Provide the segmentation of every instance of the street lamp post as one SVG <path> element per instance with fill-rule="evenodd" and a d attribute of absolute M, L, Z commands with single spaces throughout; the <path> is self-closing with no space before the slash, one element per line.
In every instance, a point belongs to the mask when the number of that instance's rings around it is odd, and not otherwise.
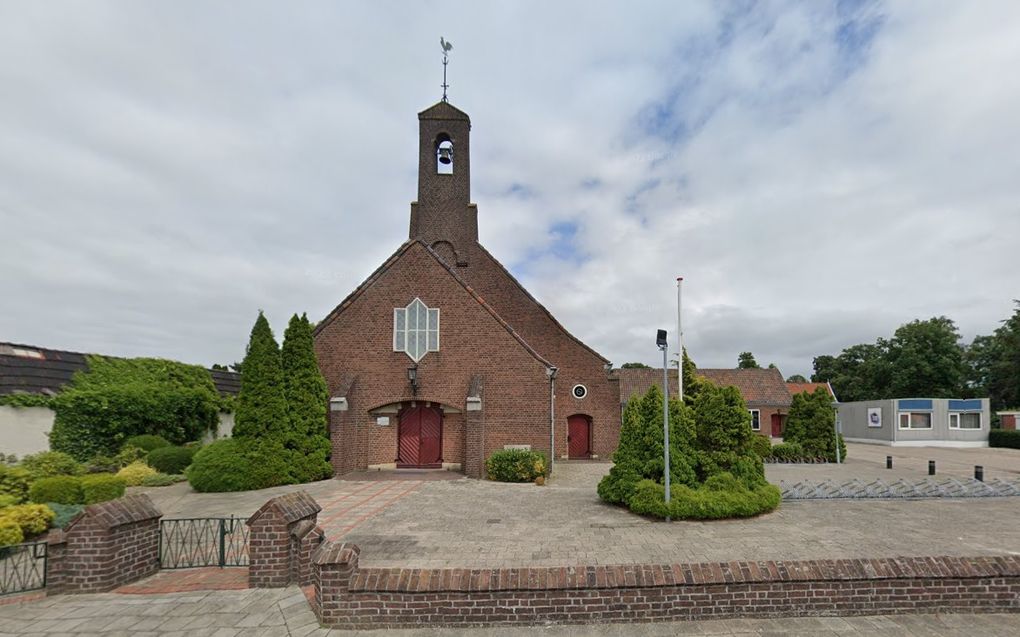
<path fill-rule="evenodd" d="M 658 347 L 662 352 L 663 358 L 663 392 L 664 398 L 663 407 L 664 425 L 663 423 L 664 446 L 664 471 L 665 503 L 668 510 L 671 499 L 670 476 L 670 461 L 669 420 L 668 408 L 669 402 L 668 375 L 668 355 L 667 334 L 666 330 L 657 330 L 657 338 L 656 343 Z M 669 521 L 668 513 L 665 520 Z"/>

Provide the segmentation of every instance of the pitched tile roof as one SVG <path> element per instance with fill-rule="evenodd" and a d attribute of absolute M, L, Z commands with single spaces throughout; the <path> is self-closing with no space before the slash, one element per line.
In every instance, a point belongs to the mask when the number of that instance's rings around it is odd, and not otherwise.
<path fill-rule="evenodd" d="M 0 342 L 0 394 L 27 393 L 55 395 L 69 382 L 75 372 L 88 368 L 87 358 L 85 353 L 56 350 L 27 345 Z M 220 394 L 229 395 L 236 395 L 240 388 L 240 374 L 231 371 L 209 370 L 215 385 Z"/>
<path fill-rule="evenodd" d="M 698 368 L 698 375 L 720 386 L 736 386 L 747 404 L 754 405 L 785 407 L 789 407 L 792 400 L 781 372 L 777 368 L 735 369 L 704 369 Z"/>
<path fill-rule="evenodd" d="M 797 383 L 787 382 L 786 385 L 791 396 L 802 392 L 812 393 L 819 387 L 826 389 L 829 394 L 835 398 L 834 393 L 830 385 L 826 382 L 817 382 Z"/>
<path fill-rule="evenodd" d="M 791 403 L 791 397 L 779 369 L 704 369 L 698 368 L 697 372 L 699 376 L 721 386 L 735 386 L 749 405 L 789 407 Z M 640 369 L 629 368 L 614 370 L 620 380 L 620 394 L 621 402 L 626 402 L 632 395 L 645 393 L 651 385 L 662 386 L 662 368 Z M 677 370 L 669 370 L 670 395 L 676 396 L 678 385 Z"/>

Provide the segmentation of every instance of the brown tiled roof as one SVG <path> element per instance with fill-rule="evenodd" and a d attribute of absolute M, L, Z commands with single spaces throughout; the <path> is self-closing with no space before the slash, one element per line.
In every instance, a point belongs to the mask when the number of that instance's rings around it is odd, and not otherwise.
<path fill-rule="evenodd" d="M 55 395 L 70 381 L 74 373 L 88 368 L 87 358 L 85 353 L 56 350 L 27 345 L 0 342 L 0 395 L 18 393 L 27 393 Z M 240 375 L 232 371 L 208 370 L 219 393 L 225 395 L 236 395 L 240 388 Z"/>
<path fill-rule="evenodd" d="M 702 369 L 698 368 L 698 375 L 720 386 L 735 386 L 740 392 L 745 402 L 749 405 L 788 407 L 791 403 L 791 397 L 781 372 L 777 368 L 731 369 Z"/>
<path fill-rule="evenodd" d="M 786 383 L 789 393 L 792 395 L 800 393 L 813 393 L 818 387 L 825 388 L 828 393 L 835 398 L 832 390 L 828 383 L 824 382 L 820 382 L 816 383 L 812 382 L 804 383 L 796 383 L 788 382 Z"/>
<path fill-rule="evenodd" d="M 791 403 L 791 397 L 780 371 L 776 369 L 702 369 L 698 368 L 697 372 L 699 376 L 721 386 L 736 386 L 746 403 L 750 405 L 789 407 Z M 651 385 L 662 386 L 662 377 L 663 373 L 661 368 L 639 369 L 621 369 L 614 371 L 620 379 L 620 392 L 621 402 L 626 402 L 632 395 L 645 393 Z M 675 396 L 678 388 L 677 370 L 669 370 L 670 395 Z"/>

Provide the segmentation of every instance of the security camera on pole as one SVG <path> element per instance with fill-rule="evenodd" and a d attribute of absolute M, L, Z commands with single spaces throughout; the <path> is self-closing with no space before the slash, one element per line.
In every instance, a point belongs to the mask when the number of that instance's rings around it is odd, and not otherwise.
<path fill-rule="evenodd" d="M 669 454 L 670 450 L 669 433 L 669 400 L 668 377 L 668 353 L 667 334 L 666 330 L 657 330 L 657 338 L 656 343 L 663 355 L 663 372 L 664 376 L 663 385 L 663 391 L 664 399 L 663 408 L 664 422 L 663 426 L 664 444 L 664 471 L 665 503 L 667 507 L 667 512 L 671 500 L 670 483 L 670 459 Z M 669 521 L 668 513 L 665 521 Z"/>

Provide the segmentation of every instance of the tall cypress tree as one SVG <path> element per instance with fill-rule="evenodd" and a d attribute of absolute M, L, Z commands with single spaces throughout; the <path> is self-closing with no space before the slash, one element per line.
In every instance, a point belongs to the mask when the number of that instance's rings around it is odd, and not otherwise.
<path fill-rule="evenodd" d="M 235 415 L 234 437 L 255 439 L 261 441 L 282 440 L 288 427 L 287 405 L 284 393 L 284 382 L 280 351 L 267 320 L 261 310 L 252 329 L 244 360 L 242 364 L 241 384 Z"/>
<path fill-rule="evenodd" d="M 301 483 L 331 476 L 331 469 L 326 459 L 330 448 L 327 433 L 328 388 L 318 365 L 314 350 L 311 324 L 305 315 L 299 316 L 295 314 L 291 318 L 284 335 L 282 350 L 282 364 L 284 380 L 284 390 L 289 416 L 289 427 L 285 442 L 286 446 L 298 454 L 293 466 L 295 478 Z"/>

